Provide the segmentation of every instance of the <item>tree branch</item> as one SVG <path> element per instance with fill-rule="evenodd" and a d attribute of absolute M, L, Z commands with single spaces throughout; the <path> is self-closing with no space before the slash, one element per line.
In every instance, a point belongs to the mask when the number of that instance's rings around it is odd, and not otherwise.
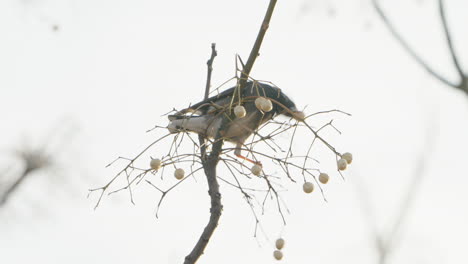
<path fill-rule="evenodd" d="M 219 185 L 217 180 L 216 169 L 222 149 L 222 146 L 224 142 L 222 135 L 224 128 L 230 119 L 223 115 L 223 119 L 220 128 L 217 133 L 211 152 L 208 158 L 206 158 L 206 148 L 202 148 L 202 161 L 208 183 L 209 190 L 208 192 L 211 198 L 210 218 L 208 223 L 194 248 L 190 254 L 186 256 L 184 264 L 192 264 L 196 262 L 203 253 L 212 235 L 218 224 L 221 213 L 223 207 L 221 203 L 221 195 L 219 191 Z M 246 84 L 248 77 L 256 59 L 271 18 L 277 0 L 270 0 L 270 2 L 261 27 L 258 34 L 255 42 L 248 59 L 247 63 L 242 72 L 238 91 L 240 95 L 242 91 Z M 205 99 L 208 97 L 211 80 L 212 65 L 214 58 L 216 55 L 215 45 L 212 43 L 212 53 L 210 58 L 207 63 L 208 67 L 207 78 L 207 82 L 205 92 Z M 205 146 L 206 139 L 199 135 L 200 145 Z"/>
<path fill-rule="evenodd" d="M 376 11 L 390 32 L 393 36 L 400 44 L 411 56 L 415 61 L 419 64 L 430 74 L 441 82 L 451 87 L 459 89 L 459 85 L 456 84 L 449 81 L 443 77 L 434 70 L 418 55 L 416 53 L 409 45 L 399 34 L 391 23 L 382 9 L 379 4 L 377 0 L 372 0 L 373 5 Z"/>
<path fill-rule="evenodd" d="M 208 192 L 210 196 L 211 200 L 210 218 L 208 223 L 198 241 L 192 251 L 185 259 L 184 264 L 191 264 L 195 263 L 203 253 L 212 235 L 218 224 L 221 214 L 223 207 L 221 203 L 221 195 L 219 189 L 219 184 L 217 180 L 216 173 L 216 168 L 219 160 L 219 156 L 221 152 L 222 146 L 224 142 L 221 138 L 221 130 L 219 130 L 211 153 L 203 164 L 204 169 L 207 179 L 209 190 Z"/>
<path fill-rule="evenodd" d="M 269 26 L 272 15 L 277 1 L 275 0 L 270 0 L 270 2 L 266 12 L 265 16 L 259 31 L 255 42 L 253 46 L 246 64 L 242 71 L 239 89 L 239 93 L 242 94 L 242 90 L 245 85 L 247 81 L 256 59 L 259 53 L 260 48 L 264 37 Z"/>
<path fill-rule="evenodd" d="M 208 223 L 198 241 L 189 255 L 186 256 L 184 264 L 192 264 L 196 262 L 203 253 L 218 224 L 222 212 L 221 195 L 219 189 L 219 184 L 217 180 L 216 169 L 223 142 L 220 132 L 219 130 L 212 150 L 208 158 L 206 156 L 206 140 L 203 135 L 199 135 L 199 139 L 201 148 L 201 158 L 208 184 L 208 191 L 211 201 L 210 218 Z M 211 46 L 212 50 L 211 56 L 207 63 L 207 79 L 204 99 L 208 98 L 211 82 L 211 76 L 213 68 L 212 65 L 217 54 L 216 49 L 216 44 L 213 42 Z"/>
<path fill-rule="evenodd" d="M 211 77 L 213 68 L 212 66 L 214 59 L 217 55 L 216 47 L 216 43 L 212 43 L 211 46 L 212 51 L 210 59 L 207 62 L 208 69 L 207 70 L 207 77 L 205 93 L 204 98 L 206 100 L 208 98 L 210 90 L 211 84 Z"/>
<path fill-rule="evenodd" d="M 436 134 L 439 124 L 434 122 L 428 125 L 425 131 L 428 131 L 423 144 L 423 148 L 420 153 L 409 183 L 401 200 L 394 219 L 390 218 L 391 227 L 388 232 L 379 231 L 377 227 L 377 222 L 375 216 L 375 211 L 371 204 L 372 198 L 364 184 L 362 177 L 355 177 L 356 194 L 358 195 L 364 215 L 368 223 L 370 234 L 375 242 L 378 255 L 378 264 L 386 264 L 391 256 L 397 248 L 399 240 L 403 232 L 406 222 L 420 190 L 427 172 L 427 168 L 434 153 L 434 148 L 436 139 Z M 361 182 L 356 182 L 360 179 Z"/>
<path fill-rule="evenodd" d="M 25 169 L 23 173 L 19 176 L 11 186 L 1 195 L 0 200 L 0 207 L 6 204 L 9 199 L 11 196 L 18 188 L 29 175 L 31 175 L 32 170 Z"/>
<path fill-rule="evenodd" d="M 35 172 L 50 165 L 52 160 L 45 154 L 45 150 L 40 149 L 38 150 L 24 150 L 19 152 L 20 158 L 24 161 L 25 165 L 24 171 L 18 177 L 10 187 L 2 194 L 0 194 L 0 207 L 6 204 L 11 197 L 18 189 L 24 182 L 27 178 Z"/>
<path fill-rule="evenodd" d="M 449 50 L 453 63 L 456 69 L 458 74 L 460 77 L 460 82 L 458 86 L 458 88 L 462 89 L 465 93 L 468 93 L 468 89 L 467 82 L 468 77 L 464 73 L 460 64 L 454 48 L 451 35 L 448 26 L 445 13 L 445 9 L 444 5 L 443 0 L 439 0 L 439 8 L 440 16 L 444 32 L 445 37 Z"/>
<path fill-rule="evenodd" d="M 211 77 L 213 68 L 213 64 L 214 60 L 217 55 L 216 47 L 216 43 L 212 43 L 211 46 L 211 54 L 210 58 L 207 62 L 207 78 L 204 97 L 205 100 L 208 99 L 211 85 Z M 206 160 L 206 142 L 205 138 L 201 135 L 198 136 L 199 139 L 201 151 L 202 163 Z"/>

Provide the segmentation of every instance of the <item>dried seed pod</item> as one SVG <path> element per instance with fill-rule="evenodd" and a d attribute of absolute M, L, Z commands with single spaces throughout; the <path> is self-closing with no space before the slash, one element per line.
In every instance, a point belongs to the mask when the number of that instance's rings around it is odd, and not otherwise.
<path fill-rule="evenodd" d="M 271 100 L 265 98 L 262 103 L 261 108 L 261 110 L 265 112 L 269 112 L 273 109 L 273 105 L 271 101 Z"/>
<path fill-rule="evenodd" d="M 305 193 L 309 193 L 313 192 L 314 188 L 314 184 L 311 182 L 305 182 L 303 185 L 303 190 Z"/>
<path fill-rule="evenodd" d="M 283 254 L 282 251 L 279 250 L 275 250 L 273 254 L 274 258 L 277 260 L 281 260 L 283 258 Z"/>
<path fill-rule="evenodd" d="M 241 118 L 245 116 L 246 115 L 246 111 L 244 107 L 240 105 L 239 105 L 235 107 L 234 108 L 234 114 L 235 114 L 237 118 Z"/>
<path fill-rule="evenodd" d="M 304 121 L 305 119 L 305 113 L 301 111 L 297 111 L 299 112 L 294 112 L 293 114 L 293 118 L 299 121 Z"/>
<path fill-rule="evenodd" d="M 343 154 L 342 157 L 342 158 L 346 160 L 347 164 L 351 164 L 353 159 L 353 157 L 351 153 L 347 152 Z"/>
<path fill-rule="evenodd" d="M 185 171 L 181 168 L 179 168 L 175 170 L 174 174 L 175 178 L 179 180 L 183 179 L 185 175 Z"/>
<path fill-rule="evenodd" d="M 347 168 L 347 164 L 348 164 L 346 160 L 344 158 L 340 158 L 342 159 L 339 159 L 337 163 L 338 169 L 342 171 L 346 169 Z"/>
<path fill-rule="evenodd" d="M 161 167 L 162 163 L 160 159 L 153 159 L 150 161 L 150 165 L 151 169 L 155 170 L 159 170 Z"/>
<path fill-rule="evenodd" d="M 256 165 L 252 166 L 251 170 L 252 174 L 257 175 L 255 176 L 259 176 L 262 170 L 262 167 L 260 165 L 254 164 Z"/>
<path fill-rule="evenodd" d="M 283 238 L 278 238 L 275 243 L 276 248 L 279 250 L 280 250 L 284 247 L 285 241 Z"/>
<path fill-rule="evenodd" d="M 324 184 L 328 183 L 329 179 L 329 175 L 326 173 L 320 173 L 319 177 L 319 181 L 323 184 Z"/>
<path fill-rule="evenodd" d="M 255 104 L 257 108 L 258 109 L 262 111 L 263 111 L 263 105 L 265 104 L 265 100 L 267 100 L 263 97 L 258 97 L 257 99 L 256 97 Z"/>

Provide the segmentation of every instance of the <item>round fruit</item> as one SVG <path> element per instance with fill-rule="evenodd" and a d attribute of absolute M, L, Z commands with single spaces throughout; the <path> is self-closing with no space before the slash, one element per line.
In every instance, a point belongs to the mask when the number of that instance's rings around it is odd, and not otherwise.
<path fill-rule="evenodd" d="M 280 250 L 284 247 L 285 241 L 283 238 L 278 238 L 280 239 L 277 239 L 275 244 L 277 249 Z"/>
<path fill-rule="evenodd" d="M 268 99 L 264 99 L 264 100 L 261 107 L 262 111 L 266 112 L 270 112 L 273 108 L 273 104 L 272 104 L 271 100 Z"/>
<path fill-rule="evenodd" d="M 345 170 L 347 168 L 347 164 L 348 164 L 346 160 L 343 158 L 342 158 L 338 160 L 337 165 L 339 170 Z"/>
<path fill-rule="evenodd" d="M 305 116 L 304 112 L 300 111 L 296 112 L 293 113 L 293 118 L 299 121 L 303 121 L 305 120 Z"/>
<path fill-rule="evenodd" d="M 309 193 L 313 192 L 314 188 L 314 184 L 311 182 L 305 182 L 303 185 L 303 190 L 305 193 Z"/>
<path fill-rule="evenodd" d="M 237 118 L 241 118 L 245 116 L 246 115 L 246 111 L 244 107 L 240 105 L 239 105 L 235 107 L 234 108 L 234 114 L 235 114 Z"/>
<path fill-rule="evenodd" d="M 260 110 L 263 111 L 263 108 L 265 104 L 265 101 L 268 100 L 263 97 L 258 97 L 257 99 L 256 97 L 255 103 L 256 107 Z"/>
<path fill-rule="evenodd" d="M 278 250 L 275 250 L 273 255 L 276 260 L 281 260 L 283 258 L 283 254 L 282 251 Z"/>
<path fill-rule="evenodd" d="M 255 176 L 259 176 L 262 170 L 262 167 L 260 165 L 254 164 L 256 165 L 252 166 L 251 170 L 252 174 L 257 175 Z"/>
<path fill-rule="evenodd" d="M 181 168 L 179 168 L 175 170 L 174 175 L 176 179 L 181 180 L 183 177 L 184 179 L 185 173 L 185 171 Z"/>
<path fill-rule="evenodd" d="M 351 164 L 353 159 L 353 157 L 351 153 L 347 152 L 343 154 L 342 157 L 342 158 L 346 160 L 347 164 Z"/>
<path fill-rule="evenodd" d="M 151 169 L 156 170 L 158 170 L 162 167 L 161 166 L 162 163 L 160 159 L 153 159 L 150 161 L 150 165 Z"/>
<path fill-rule="evenodd" d="M 320 173 L 319 177 L 319 181 L 323 184 L 324 184 L 328 183 L 329 179 L 329 175 L 326 173 Z"/>

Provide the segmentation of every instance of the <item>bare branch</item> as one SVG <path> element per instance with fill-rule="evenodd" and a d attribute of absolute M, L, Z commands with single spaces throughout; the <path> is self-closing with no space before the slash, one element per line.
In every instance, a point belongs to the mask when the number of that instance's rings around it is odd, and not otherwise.
<path fill-rule="evenodd" d="M 431 157 L 434 153 L 437 129 L 438 124 L 434 122 L 427 125 L 425 138 L 422 149 L 416 161 L 417 162 L 412 173 L 412 177 L 401 200 L 395 216 L 390 222 L 392 225 L 389 231 L 385 233 L 379 231 L 377 227 L 377 222 L 375 218 L 375 212 L 370 201 L 372 200 L 369 193 L 365 187 L 361 177 L 356 176 L 355 179 L 356 194 L 358 195 L 364 215 L 368 223 L 370 234 L 375 243 L 378 254 L 378 263 L 383 264 L 387 263 L 389 257 L 398 245 L 398 240 L 401 236 L 402 230 L 406 222 L 411 209 L 419 193 L 422 183 L 427 172 L 427 168 Z M 357 182 L 360 178 L 362 182 Z"/>
<path fill-rule="evenodd" d="M 464 92 L 468 93 L 468 86 L 466 86 L 466 83 L 468 78 L 463 71 L 458 59 L 452 40 L 452 38 L 449 30 L 445 13 L 445 6 L 443 0 L 439 0 L 439 9 L 440 17 L 442 24 L 444 32 L 445 37 L 453 63 L 455 67 L 460 78 L 460 82 L 458 86 L 458 88 L 462 89 Z"/>
<path fill-rule="evenodd" d="M 245 85 L 248 78 L 252 69 L 256 59 L 259 54 L 259 51 L 264 37 L 269 26 L 272 15 L 277 1 L 275 0 L 270 0 L 266 13 L 255 42 L 248 59 L 246 64 L 242 71 L 240 82 L 239 94 L 242 94 L 242 90 Z"/>
<path fill-rule="evenodd" d="M 162 194 L 158 203 L 157 206 L 155 215 L 157 219 L 159 216 L 159 210 L 162 203 L 162 202 L 168 193 L 186 180 L 192 176 L 194 176 L 196 172 L 197 172 L 203 168 L 199 167 L 188 175 L 169 188 L 165 191 L 164 191 L 158 187 L 150 181 L 147 180 L 145 181 L 157 190 L 162 193 Z"/>
<path fill-rule="evenodd" d="M 115 160 L 106 166 L 107 167 L 111 165 L 116 161 L 120 159 L 128 160 L 128 162 L 126 166 L 118 173 L 105 185 L 101 187 L 93 189 L 89 189 L 88 198 L 90 194 L 96 191 L 101 191 L 101 193 L 97 202 L 94 208 L 95 209 L 98 207 L 101 201 L 104 194 L 109 187 L 122 173 L 126 172 L 126 170 L 132 166 L 135 161 L 149 149 L 157 143 L 166 138 L 172 134 L 167 134 L 159 138 L 150 144 L 139 153 L 132 159 L 129 159 L 120 157 Z"/>
<path fill-rule="evenodd" d="M 51 158 L 44 152 L 46 152 L 45 148 L 41 148 L 38 150 L 25 150 L 19 151 L 19 157 L 23 160 L 25 168 L 21 174 L 16 179 L 11 186 L 8 187 L 5 192 L 0 194 L 0 207 L 6 204 L 11 197 L 18 189 L 24 181 L 28 178 L 35 172 L 38 170 L 45 168 L 51 164 Z"/>
<path fill-rule="evenodd" d="M 203 253 L 205 248 L 208 243 L 218 224 L 221 213 L 223 207 L 221 203 L 221 195 L 219 189 L 219 185 L 217 179 L 216 172 L 216 168 L 219 160 L 219 156 L 221 153 L 222 146 L 225 141 L 217 139 L 221 139 L 221 130 L 218 132 L 210 154 L 207 159 L 203 161 L 203 165 L 207 179 L 209 190 L 208 192 L 210 196 L 211 200 L 210 218 L 208 223 L 198 241 L 193 249 L 190 254 L 186 256 L 184 264 L 194 264 Z M 226 123 L 226 119 L 223 119 L 224 126 Z"/>
<path fill-rule="evenodd" d="M 414 60 L 424 68 L 427 72 L 440 81 L 445 84 L 454 88 L 459 88 L 457 84 L 449 81 L 438 73 L 433 69 L 414 51 L 400 34 L 396 30 L 380 6 L 378 0 L 372 0 L 373 5 L 376 11 L 384 23 L 393 36 L 400 44 L 411 56 Z"/>
<path fill-rule="evenodd" d="M 11 186 L 3 193 L 2 194 L 0 198 L 0 207 L 6 204 L 9 199 L 11 196 L 18 188 L 27 177 L 33 173 L 31 173 L 32 171 L 31 170 L 27 170 L 25 169 L 23 173 L 19 176 Z"/>
<path fill-rule="evenodd" d="M 201 148 L 201 159 L 208 183 L 209 191 L 208 191 L 211 201 L 210 218 L 208 223 L 196 244 L 189 255 L 188 254 L 185 258 L 184 264 L 192 264 L 196 262 L 203 253 L 218 224 L 221 213 L 223 207 L 221 203 L 221 195 L 219 189 L 219 184 L 217 180 L 216 170 L 223 141 L 219 130 L 213 145 L 211 153 L 207 158 L 206 149 L 206 139 L 201 135 L 199 135 L 199 140 Z M 211 47 L 212 51 L 211 56 L 207 63 L 207 79 L 204 99 L 208 98 L 211 82 L 211 74 L 213 69 L 212 65 L 217 54 L 216 49 L 216 45 L 214 42 Z M 226 123 L 225 118 L 222 123 Z"/>
<path fill-rule="evenodd" d="M 215 57 L 217 56 L 216 45 L 215 43 L 212 43 L 211 46 L 212 51 L 210 59 L 207 62 L 208 69 L 207 72 L 207 79 L 205 92 L 204 99 L 207 99 L 209 95 L 210 91 L 211 83 L 211 77 L 213 68 L 212 65 Z"/>
<path fill-rule="evenodd" d="M 209 97 L 211 84 L 211 77 L 213 68 L 213 64 L 214 60 L 217 55 L 216 47 L 216 43 L 212 43 L 211 46 L 211 54 L 210 58 L 207 62 L 207 78 L 204 97 L 205 100 Z M 207 159 L 206 158 L 206 139 L 201 135 L 198 136 L 199 140 L 201 149 L 201 154 L 202 162 Z"/>
<path fill-rule="evenodd" d="M 408 186 L 398 211 L 398 213 L 392 227 L 389 232 L 385 240 L 383 240 L 384 249 L 381 255 L 384 259 L 381 263 L 385 263 L 385 259 L 387 256 L 394 248 L 402 227 L 407 219 L 411 208 L 417 196 L 422 185 L 422 181 L 426 173 L 429 158 L 433 154 L 437 127 L 432 127 L 426 131 L 429 131 L 424 143 L 424 147 L 418 158 L 416 167 L 414 169 L 411 181 Z"/>

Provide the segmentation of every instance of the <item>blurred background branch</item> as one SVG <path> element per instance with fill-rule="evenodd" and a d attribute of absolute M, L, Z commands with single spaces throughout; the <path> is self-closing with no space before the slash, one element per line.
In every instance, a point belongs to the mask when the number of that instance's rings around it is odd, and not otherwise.
<path fill-rule="evenodd" d="M 411 47 L 408 43 L 401 35 L 390 20 L 381 6 L 379 0 L 372 0 L 373 7 L 383 22 L 392 35 L 410 56 L 424 69 L 431 75 L 442 83 L 446 85 L 462 91 L 468 96 L 468 75 L 462 70 L 452 39 L 450 32 L 451 32 L 447 23 L 446 14 L 443 0 L 438 0 L 439 13 L 447 46 L 454 66 L 459 77 L 459 82 L 454 82 L 450 81 L 440 73 L 435 70 L 418 54 L 417 50 Z"/>
<path fill-rule="evenodd" d="M 0 193 L 0 207 L 4 206 L 13 196 L 15 193 L 28 177 L 29 177 L 39 170 L 44 169 L 50 166 L 52 162 L 52 160 L 45 151 L 44 149 L 39 149 L 35 150 L 31 149 L 26 149 L 18 151 L 18 157 L 24 165 L 24 169 L 19 175 L 15 176 L 10 176 L 15 179 L 12 184 L 2 193 Z M 7 174 L 3 176 L 8 176 Z"/>

